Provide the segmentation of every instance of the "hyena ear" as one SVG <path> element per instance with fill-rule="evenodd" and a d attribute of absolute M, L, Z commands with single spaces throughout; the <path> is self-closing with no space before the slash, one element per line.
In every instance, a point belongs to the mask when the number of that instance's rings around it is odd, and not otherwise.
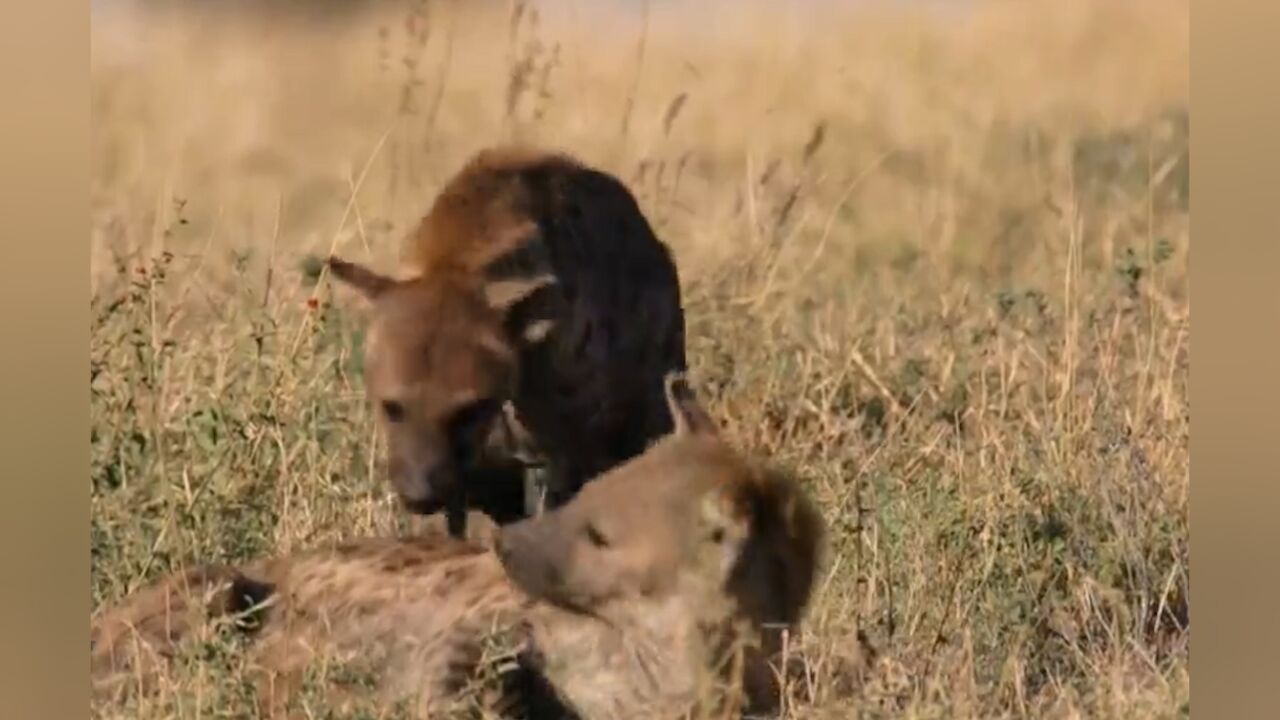
<path fill-rule="evenodd" d="M 484 288 L 484 295 L 488 304 L 496 310 L 505 312 L 540 289 L 554 284 L 556 280 L 553 275 L 545 273 L 526 278 L 515 278 L 490 281 Z"/>
<path fill-rule="evenodd" d="M 335 256 L 330 256 L 327 261 L 327 265 L 333 276 L 345 284 L 355 289 L 368 299 L 374 299 L 396 284 L 396 280 L 391 277 L 380 274 L 360 264 L 344 260 Z"/>
<path fill-rule="evenodd" d="M 701 521 L 707 540 L 719 548 L 719 564 L 722 577 L 728 577 L 741 558 L 752 529 L 751 517 L 743 511 L 743 506 L 736 494 L 740 489 L 727 485 L 705 494 L 701 498 Z"/>
<path fill-rule="evenodd" d="M 674 434 L 683 436 L 703 434 L 712 435 L 718 434 L 718 429 L 714 421 L 698 401 L 685 373 L 673 371 L 667 374 L 664 379 L 664 390 L 666 399 L 674 424 Z"/>
<path fill-rule="evenodd" d="M 540 238 L 540 230 L 536 222 L 526 220 L 512 223 L 501 229 L 493 244 L 506 249 L 500 256 L 490 261 L 484 272 L 488 276 L 484 291 L 485 299 L 490 306 L 499 311 L 505 313 L 541 289 L 555 283 L 556 279 L 547 259 Z"/>

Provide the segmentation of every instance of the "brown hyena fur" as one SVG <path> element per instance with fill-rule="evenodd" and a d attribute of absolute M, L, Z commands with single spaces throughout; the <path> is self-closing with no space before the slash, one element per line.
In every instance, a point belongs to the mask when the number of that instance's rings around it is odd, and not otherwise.
<path fill-rule="evenodd" d="M 725 445 L 678 378 L 667 388 L 675 415 L 674 432 L 635 458 L 596 478 L 563 507 L 500 529 L 496 553 L 441 535 L 358 541 L 333 550 L 273 560 L 238 569 L 186 574 L 138 593 L 94 621 L 93 682 L 100 698 L 161 665 L 141 659 L 165 656 L 189 626 L 165 620 L 184 606 L 184 585 L 223 586 L 202 604 L 224 614 L 261 602 L 266 608 L 253 616 L 253 662 L 264 670 L 258 698 L 269 715 L 284 715 L 307 665 L 327 657 L 360 657 L 377 682 L 364 690 L 385 705 L 408 700 L 421 716 L 458 705 L 460 698 L 487 697 L 482 683 L 489 677 L 493 708 L 540 717 L 603 719 L 682 717 L 693 711 L 768 710 L 777 706 L 779 688 L 769 661 L 777 660 L 781 632 L 798 624 L 812 591 L 824 524 L 794 480 L 748 461 Z M 521 651 L 516 670 L 485 675 L 484 647 Z M 345 689 L 332 688 L 335 703 L 343 701 Z"/>
<path fill-rule="evenodd" d="M 771 664 L 779 658 L 784 632 L 795 631 L 810 598 L 825 531 L 823 520 L 794 478 L 748 460 L 725 443 L 681 376 L 671 375 L 665 391 L 675 419 L 675 431 L 635 459 L 587 485 L 572 502 L 540 516 L 506 526 L 498 536 L 497 551 L 513 583 L 543 603 L 602 620 L 608 632 L 589 624 L 535 623 L 530 631 L 534 655 L 547 659 L 539 668 L 567 702 L 589 717 L 629 717 L 628 707 L 688 708 L 706 689 L 707 667 L 724 661 L 733 662 L 727 688 L 744 690 L 746 709 L 764 713 L 777 708 L 780 688 Z M 610 642 L 617 647 L 611 652 L 596 649 L 591 667 L 573 664 L 573 659 Z"/>
<path fill-rule="evenodd" d="M 532 453 L 548 462 L 546 504 L 553 508 L 570 498 L 585 481 L 634 456 L 672 428 L 663 395 L 663 375 L 686 368 L 684 322 L 678 278 L 669 250 L 655 235 L 633 196 L 619 180 L 562 155 L 503 147 L 479 153 L 443 188 L 410 241 L 410 277 L 397 280 L 335 257 L 328 262 L 334 276 L 373 301 L 366 346 L 365 383 L 387 436 L 391 481 L 408 510 L 424 515 L 447 509 L 451 534 L 463 532 L 463 507 L 479 507 L 501 523 L 525 516 L 534 506 L 519 490 L 514 501 L 502 474 L 484 468 L 511 468 L 513 456 Z"/>

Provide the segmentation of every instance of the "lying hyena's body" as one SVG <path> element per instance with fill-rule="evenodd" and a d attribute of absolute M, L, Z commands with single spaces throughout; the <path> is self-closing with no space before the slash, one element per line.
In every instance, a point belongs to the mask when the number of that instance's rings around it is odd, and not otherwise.
<path fill-rule="evenodd" d="M 684 323 L 677 272 L 667 247 L 658 239 L 629 191 L 617 179 L 558 154 L 498 148 L 478 154 L 444 187 L 412 238 L 408 254 L 411 278 L 399 282 L 336 258 L 329 262 L 334 275 L 374 300 L 366 351 L 366 387 L 385 424 L 393 483 L 409 509 L 425 515 L 443 509 L 460 516 L 477 447 L 492 450 L 495 427 L 514 429 L 547 464 L 548 504 L 554 507 L 571 497 L 585 481 L 634 456 L 672 428 L 662 391 L 663 375 L 686 368 Z M 510 442 L 501 450 L 514 455 Z"/>
<path fill-rule="evenodd" d="M 539 716 L 605 719 L 680 717 L 692 709 L 734 705 L 765 709 L 775 704 L 778 691 L 767 663 L 778 651 L 777 627 L 795 628 L 809 599 L 824 526 L 795 482 L 747 463 L 717 438 L 702 415 L 676 407 L 676 431 L 639 456 L 588 484 L 578 496 L 557 510 L 502 528 L 495 553 L 443 536 L 361 541 L 337 550 L 285 558 L 231 571 L 209 571 L 180 578 L 204 586 L 232 582 L 214 608 L 228 613 L 246 604 L 226 599 L 267 600 L 254 645 L 255 661 L 267 672 L 260 697 L 275 713 L 284 708 L 306 666 L 322 656 L 356 657 L 371 665 L 379 702 L 409 701 L 423 715 L 455 704 L 467 682 L 480 676 L 479 650 L 506 636 L 524 648 L 523 683 L 498 684 L 502 705 L 536 707 Z M 180 583 L 169 581 L 140 593 L 94 622 L 94 683 L 102 693 L 158 667 L 144 660 L 169 648 L 187 629 L 167 618 L 181 602 Z M 764 642 L 747 648 L 726 674 L 724 661 L 736 642 L 755 635 Z"/>
<path fill-rule="evenodd" d="M 354 667 L 377 676 L 371 697 L 355 699 L 383 707 L 406 701 L 422 718 L 456 705 L 465 682 L 477 674 L 484 639 L 510 631 L 527 613 L 532 602 L 508 581 L 493 552 L 446 537 L 428 535 L 401 539 L 370 539 L 236 568 L 206 568 L 170 578 L 131 596 L 127 602 L 104 613 L 92 623 L 91 676 L 95 701 L 108 707 L 134 691 L 152 692 L 177 644 L 205 622 L 207 615 L 247 617 L 254 640 L 248 650 L 249 667 L 254 667 L 259 710 L 268 717 L 294 717 L 298 707 L 292 705 L 309 670 L 319 667 Z M 329 681 L 325 700 L 340 705 L 346 693 L 370 694 L 369 687 L 351 689 Z"/>

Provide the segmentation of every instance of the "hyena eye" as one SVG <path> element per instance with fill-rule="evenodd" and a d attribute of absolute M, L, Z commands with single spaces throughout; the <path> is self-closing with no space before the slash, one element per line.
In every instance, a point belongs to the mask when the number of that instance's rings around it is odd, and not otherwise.
<path fill-rule="evenodd" d="M 609 544 L 608 538 L 601 532 L 599 528 L 592 523 L 589 523 L 585 526 L 584 531 L 589 542 L 594 546 L 598 548 L 607 548 Z"/>
<path fill-rule="evenodd" d="M 391 400 L 384 400 L 381 404 L 382 411 L 386 417 L 390 422 L 397 423 L 403 420 L 405 414 L 403 405 L 397 401 Z"/>
<path fill-rule="evenodd" d="M 710 538 L 711 542 L 715 544 L 719 544 L 723 542 L 725 538 L 725 529 L 722 527 L 716 527 L 711 531 Z"/>

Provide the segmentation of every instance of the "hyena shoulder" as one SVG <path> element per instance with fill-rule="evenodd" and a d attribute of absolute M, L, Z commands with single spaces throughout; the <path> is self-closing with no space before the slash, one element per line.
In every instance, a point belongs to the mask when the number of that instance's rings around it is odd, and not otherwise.
<path fill-rule="evenodd" d="M 457 271 L 483 276 L 499 270 L 492 265 L 527 246 L 533 234 L 515 231 L 530 224 L 543 225 L 555 215 L 556 208 L 548 206 L 540 182 L 584 171 L 585 167 L 567 155 L 519 147 L 498 147 L 481 151 L 465 164 L 442 188 L 410 240 L 408 250 L 413 270 L 426 274 Z M 526 258 L 527 269 L 532 270 L 538 258 Z M 512 274 L 522 268 L 510 268 Z"/>
<path fill-rule="evenodd" d="M 657 239 L 632 193 L 614 175 L 591 167 L 564 153 L 517 147 L 496 147 L 479 152 L 443 187 L 408 245 L 415 269 L 422 272 L 451 268 L 491 277 L 543 269 L 547 262 L 562 274 L 604 273 L 619 282 L 670 262 L 669 254 Z M 588 267 L 606 256 L 585 251 L 594 245 L 610 249 L 610 256 L 626 263 L 607 268 Z M 517 231 L 531 223 L 539 229 L 537 235 Z"/>

